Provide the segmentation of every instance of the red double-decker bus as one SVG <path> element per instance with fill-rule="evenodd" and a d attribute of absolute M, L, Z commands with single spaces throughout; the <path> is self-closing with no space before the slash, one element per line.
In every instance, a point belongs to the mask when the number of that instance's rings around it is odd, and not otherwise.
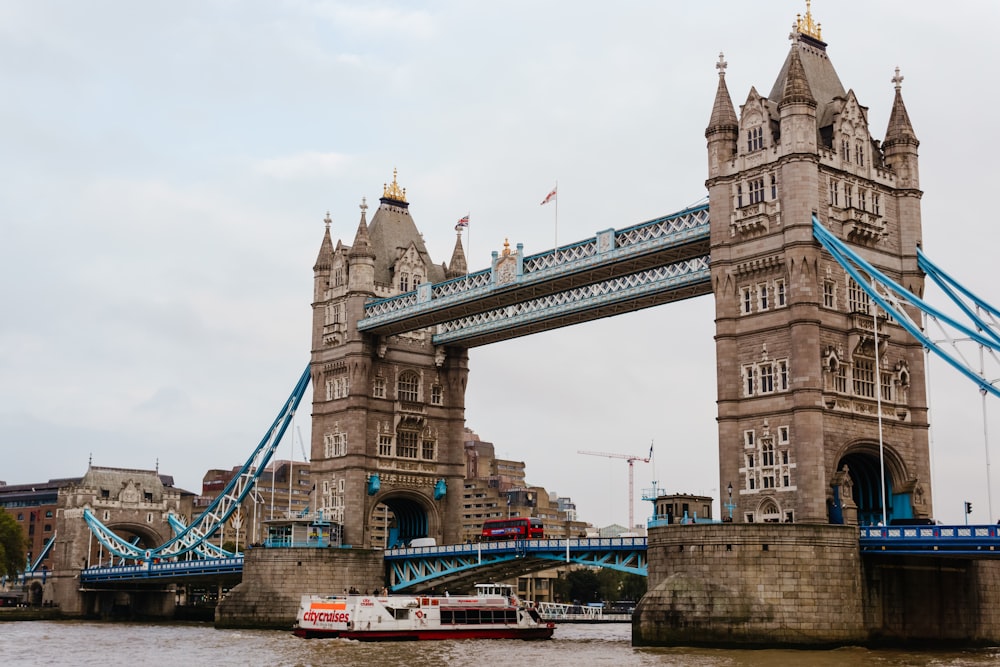
<path fill-rule="evenodd" d="M 515 539 L 537 539 L 544 538 L 544 532 L 542 520 L 536 517 L 518 517 L 520 518 L 488 519 L 484 521 L 480 541 L 510 540 Z"/>

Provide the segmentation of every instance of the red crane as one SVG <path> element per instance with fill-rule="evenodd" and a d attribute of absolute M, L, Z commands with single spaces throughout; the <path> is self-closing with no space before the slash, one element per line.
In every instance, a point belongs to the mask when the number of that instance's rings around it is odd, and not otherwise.
<path fill-rule="evenodd" d="M 610 458 L 624 459 L 628 462 L 629 468 L 628 505 L 629 515 L 629 522 L 628 531 L 632 531 L 635 527 L 633 502 L 634 496 L 634 463 L 637 461 L 647 463 L 651 461 L 653 452 L 652 442 L 648 456 L 615 453 L 578 450 L 579 454 L 598 456 Z"/>

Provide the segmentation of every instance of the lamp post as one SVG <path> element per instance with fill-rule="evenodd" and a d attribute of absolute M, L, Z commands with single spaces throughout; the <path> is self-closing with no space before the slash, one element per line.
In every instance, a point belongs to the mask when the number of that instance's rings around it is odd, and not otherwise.
<path fill-rule="evenodd" d="M 730 481 L 727 487 L 728 497 L 728 501 L 726 505 L 728 512 L 728 516 L 729 522 L 732 522 L 732 513 L 734 506 L 732 499 L 733 486 Z"/>

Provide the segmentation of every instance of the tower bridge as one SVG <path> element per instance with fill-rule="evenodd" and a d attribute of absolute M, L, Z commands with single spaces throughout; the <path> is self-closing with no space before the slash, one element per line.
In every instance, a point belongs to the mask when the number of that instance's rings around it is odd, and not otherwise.
<path fill-rule="evenodd" d="M 281 582 L 307 580 L 337 591 L 354 577 L 384 574 L 386 561 L 399 582 L 459 581 L 472 567 L 473 546 L 458 546 L 464 472 L 463 427 L 470 348 L 711 292 L 715 304 L 720 488 L 733 488 L 731 524 L 652 527 L 644 554 L 651 587 L 633 622 L 635 643 L 835 644 L 933 637 L 951 640 L 1000 640 L 1000 570 L 994 562 L 996 531 L 877 527 L 895 521 L 931 523 L 933 512 L 924 347 L 942 352 L 909 325 L 935 313 L 920 301 L 929 267 L 922 255 L 918 141 L 906 109 L 897 70 L 886 134 L 875 140 L 868 125 L 867 107 L 842 83 L 809 11 L 797 20 L 789 51 L 767 96 L 751 88 L 737 115 L 725 79 L 727 64 L 720 53 L 717 88 L 706 128 L 709 203 L 525 258 L 519 245 L 496 252 L 488 269 L 469 274 L 460 235 L 448 264 L 432 262 L 395 173 L 369 223 L 365 200 L 351 244 L 333 240 L 329 215 L 314 268 L 311 359 L 305 380 L 313 382 L 312 475 L 316 485 L 310 506 L 342 527 L 343 540 L 355 549 L 319 550 L 291 559 L 256 549 L 246 556 L 244 581 L 219 608 L 230 624 L 268 599 L 274 608 L 298 603 Z M 388 516 L 392 546 L 430 537 L 443 546 L 433 554 L 381 551 L 371 527 Z M 556 548 L 533 555 L 500 549 L 486 558 L 507 574 L 515 561 L 530 569 Z M 940 627 L 933 622 L 971 604 L 978 612 Z M 907 592 L 924 591 L 935 603 L 926 611 Z M 228 496 L 234 504 L 251 482 L 250 472 Z M 978 334 L 977 342 L 994 350 L 1000 337 Z M 978 319 L 963 332 L 991 328 Z"/>

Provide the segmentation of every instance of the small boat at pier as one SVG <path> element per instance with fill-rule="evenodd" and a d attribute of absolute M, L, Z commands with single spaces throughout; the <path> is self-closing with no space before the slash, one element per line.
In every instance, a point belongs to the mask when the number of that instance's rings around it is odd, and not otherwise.
<path fill-rule="evenodd" d="M 365 641 L 391 641 L 453 639 L 550 639 L 554 631 L 554 623 L 546 622 L 533 605 L 522 604 L 516 597 L 510 584 L 476 584 L 476 595 L 376 595 L 354 594 L 331 596 L 303 595 L 292 634 L 305 638 L 341 638 Z"/>

